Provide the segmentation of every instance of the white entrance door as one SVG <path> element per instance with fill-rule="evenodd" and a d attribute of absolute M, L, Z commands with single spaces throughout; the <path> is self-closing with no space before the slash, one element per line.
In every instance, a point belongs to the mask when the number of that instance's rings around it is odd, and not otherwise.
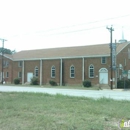
<path fill-rule="evenodd" d="M 31 78 L 33 78 L 33 73 L 29 72 L 28 74 L 27 72 L 27 82 L 31 82 Z"/>
<path fill-rule="evenodd" d="M 99 83 L 102 84 L 108 84 L 108 70 L 105 68 L 101 68 L 99 71 Z"/>

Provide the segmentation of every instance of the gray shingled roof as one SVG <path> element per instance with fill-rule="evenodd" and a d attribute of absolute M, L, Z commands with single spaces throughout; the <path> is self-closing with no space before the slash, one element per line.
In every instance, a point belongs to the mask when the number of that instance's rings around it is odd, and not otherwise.
<path fill-rule="evenodd" d="M 31 50 L 27 50 L 21 51 L 16 53 L 11 56 L 8 55 L 6 56 L 14 60 L 21 60 L 38 59 L 48 59 L 63 58 L 80 57 L 89 57 L 108 56 L 110 55 L 110 51 L 109 44 L 99 44 L 95 45 L 80 46 L 70 47 L 55 48 L 43 49 Z M 117 53 L 119 53 L 126 45 L 127 47 L 128 43 L 119 44 L 118 42 Z"/>

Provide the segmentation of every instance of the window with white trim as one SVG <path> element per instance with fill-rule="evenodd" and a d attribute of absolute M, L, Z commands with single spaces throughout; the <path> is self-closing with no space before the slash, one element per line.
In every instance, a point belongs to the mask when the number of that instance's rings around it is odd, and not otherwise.
<path fill-rule="evenodd" d="M 70 78 L 74 78 L 75 76 L 75 68 L 76 67 L 72 66 L 70 68 Z"/>
<path fill-rule="evenodd" d="M 3 63 L 3 67 L 8 67 L 9 63 L 9 62 L 4 60 Z"/>
<path fill-rule="evenodd" d="M 18 63 L 18 67 L 22 67 L 22 61 L 19 61 Z"/>
<path fill-rule="evenodd" d="M 102 64 L 106 64 L 106 57 L 101 57 L 101 62 Z"/>
<path fill-rule="evenodd" d="M 90 78 L 94 78 L 94 67 L 95 66 L 91 65 L 89 67 L 89 76 Z"/>
<path fill-rule="evenodd" d="M 36 65 L 34 72 L 34 76 L 38 77 L 38 72 L 39 74 L 38 68 Z"/>
<path fill-rule="evenodd" d="M 21 78 L 22 76 L 22 72 L 18 72 L 18 78 Z"/>
<path fill-rule="evenodd" d="M 51 69 L 51 78 L 55 78 L 55 75 L 56 71 L 55 66 L 52 66 Z"/>
<path fill-rule="evenodd" d="M 9 76 L 9 72 L 6 72 L 6 78 L 10 77 Z"/>

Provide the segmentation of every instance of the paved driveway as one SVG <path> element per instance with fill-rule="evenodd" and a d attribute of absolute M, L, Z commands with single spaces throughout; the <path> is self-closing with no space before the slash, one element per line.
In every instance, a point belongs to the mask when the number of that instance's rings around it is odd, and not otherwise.
<path fill-rule="evenodd" d="M 28 87 L 21 87 L 17 86 L 13 87 L 11 86 L 7 86 L 3 85 L 5 86 L 0 86 L 0 92 L 31 92 L 42 93 L 55 94 L 53 95 L 58 94 L 60 94 L 72 96 L 79 96 L 90 97 L 96 99 L 104 97 L 108 98 L 112 98 L 118 100 L 130 100 L 130 91 L 113 90 L 86 90 L 70 89 L 65 89 L 49 88 L 44 88 Z"/>

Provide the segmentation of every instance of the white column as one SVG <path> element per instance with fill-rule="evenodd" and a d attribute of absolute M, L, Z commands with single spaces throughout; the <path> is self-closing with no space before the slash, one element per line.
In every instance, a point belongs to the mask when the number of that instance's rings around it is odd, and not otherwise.
<path fill-rule="evenodd" d="M 84 81 L 84 58 L 82 58 L 82 81 Z"/>
<path fill-rule="evenodd" d="M 60 65 L 60 86 L 62 86 L 62 60 L 61 58 Z"/>
<path fill-rule="evenodd" d="M 42 85 L 42 60 L 40 60 L 40 85 Z"/>
<path fill-rule="evenodd" d="M 22 63 L 22 84 L 24 84 L 24 74 L 25 76 L 24 69 L 24 60 Z"/>

